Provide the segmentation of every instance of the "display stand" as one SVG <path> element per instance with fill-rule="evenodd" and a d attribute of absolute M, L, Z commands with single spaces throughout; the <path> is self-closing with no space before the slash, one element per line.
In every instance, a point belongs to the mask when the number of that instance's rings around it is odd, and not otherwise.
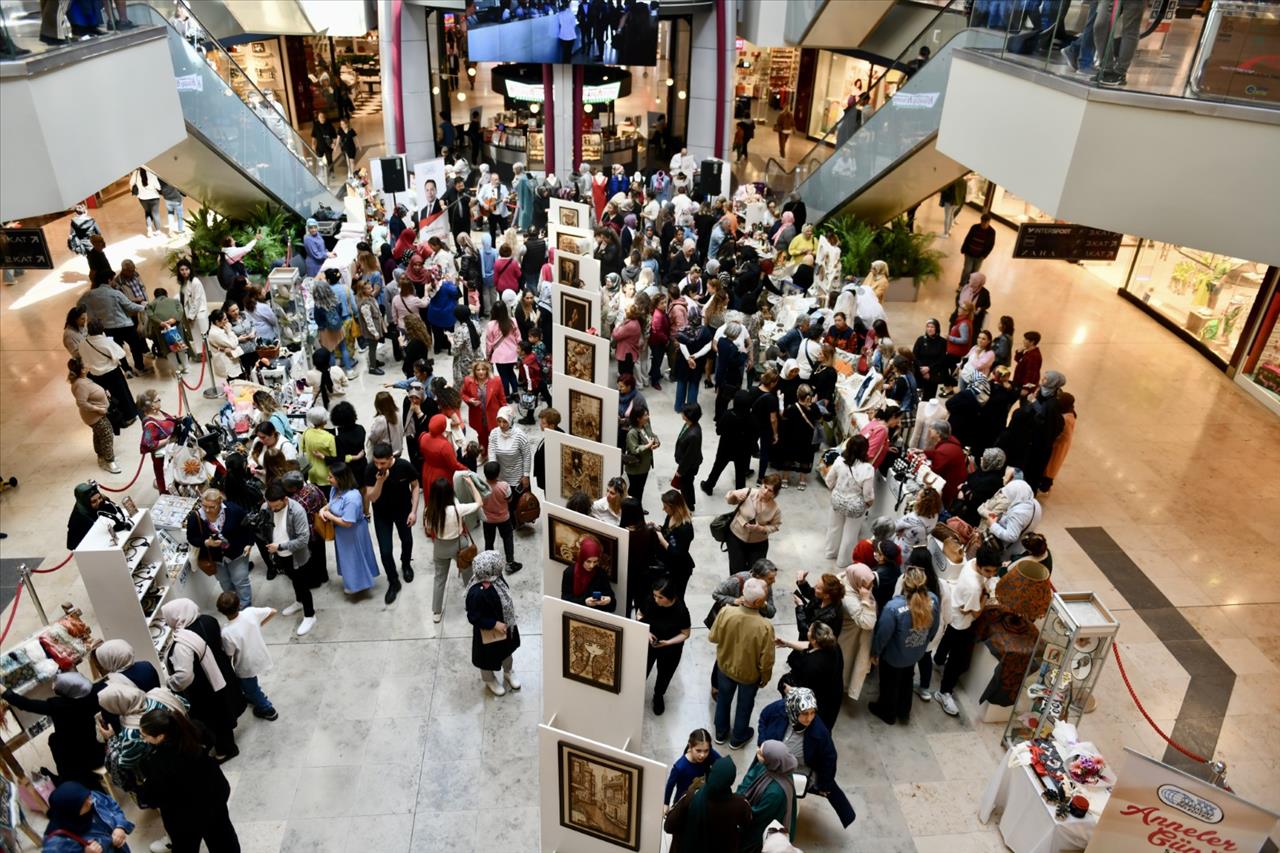
<path fill-rule="evenodd" d="M 604 387 L 609 387 L 609 367 L 610 359 L 609 342 L 596 336 L 576 331 L 560 325 L 552 325 L 553 383 L 562 375 L 568 375 Z"/>
<path fill-rule="evenodd" d="M 590 334 L 588 330 L 595 329 L 597 337 L 607 337 L 604 333 L 604 315 L 602 310 L 603 300 L 600 292 L 551 284 L 552 301 L 551 306 L 553 324 L 563 326 L 583 334 Z"/>
<path fill-rule="evenodd" d="M 584 491 L 593 501 L 604 496 L 608 480 L 621 475 L 622 469 L 620 448 L 555 432 L 545 434 L 544 451 L 548 501 L 563 506 L 579 490 Z"/>
<path fill-rule="evenodd" d="M 159 612 L 165 601 L 183 597 L 191 598 L 204 609 L 210 609 L 219 591 L 216 581 L 202 574 L 189 563 L 185 534 L 158 530 L 148 509 L 143 509 L 133 516 L 131 530 L 114 532 L 109 520 L 99 518 L 73 553 L 104 639 L 125 639 L 133 648 L 137 659 L 147 661 L 162 672 L 161 661 L 172 637 L 172 631 L 163 623 Z"/>
<path fill-rule="evenodd" d="M 561 600 L 556 596 L 544 596 L 542 604 L 543 654 L 543 719 L 556 719 L 557 726 L 620 749 L 637 749 L 642 742 L 649 626 L 631 619 Z M 584 665 L 570 646 L 565 627 L 575 622 L 599 624 L 609 638 L 608 642 L 593 646 L 602 684 L 594 684 L 573 675 L 573 668 Z M 620 683 L 610 684 L 615 659 Z"/>
<path fill-rule="evenodd" d="M 1078 724 L 1085 711 L 1120 624 L 1094 593 L 1054 593 L 1033 654 L 1027 668 L 1002 740 L 1006 747 L 1037 738 L 1049 737 L 1057 720 Z"/>
<path fill-rule="evenodd" d="M 616 853 L 620 849 L 651 853 L 661 852 L 664 837 L 662 799 L 668 769 L 667 765 L 561 730 L 559 717 L 552 717 L 551 722 L 539 726 L 539 783 L 542 850 L 560 853 Z"/>
<path fill-rule="evenodd" d="M 568 434 L 582 439 L 604 443 L 612 442 L 618 434 L 618 392 L 614 389 L 568 376 L 555 376 L 551 389 L 552 405 L 562 414 L 562 426 Z"/>
<path fill-rule="evenodd" d="M 564 570 L 572 565 L 578 542 L 583 535 L 591 535 L 602 545 L 607 559 L 617 566 L 611 570 L 607 567 L 616 600 L 621 605 L 625 604 L 629 568 L 628 563 L 630 531 L 547 501 L 539 524 L 545 551 L 542 556 L 543 570 L 543 594 L 559 598 Z M 626 607 L 620 606 L 619 613 Z"/>

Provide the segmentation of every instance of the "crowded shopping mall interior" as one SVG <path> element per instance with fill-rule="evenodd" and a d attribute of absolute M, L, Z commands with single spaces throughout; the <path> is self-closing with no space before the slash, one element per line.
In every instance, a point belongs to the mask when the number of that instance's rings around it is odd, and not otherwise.
<path fill-rule="evenodd" d="M 0 0 L 0 851 L 607 853 L 1275 851 L 1280 831 L 1280 356 L 1280 1 L 1236 0 Z"/>

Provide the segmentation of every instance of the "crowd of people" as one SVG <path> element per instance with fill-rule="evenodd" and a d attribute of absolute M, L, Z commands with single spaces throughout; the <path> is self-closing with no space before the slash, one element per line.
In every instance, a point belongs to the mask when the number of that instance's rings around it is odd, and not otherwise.
<path fill-rule="evenodd" d="M 551 289 L 558 247 L 547 238 L 550 200 L 559 197 L 588 204 L 593 237 L 572 247 L 600 261 L 603 315 L 594 331 L 612 343 L 619 396 L 617 442 L 624 467 L 601 494 L 574 493 L 567 507 L 630 532 L 626 589 L 611 584 L 600 540 L 584 536 L 563 573 L 561 598 L 648 624 L 653 713 L 660 716 L 693 626 L 686 595 L 693 575 L 721 573 L 704 623 L 714 650 L 711 729 L 695 731 L 668 784 L 667 827 L 681 849 L 754 850 L 796 834 L 795 773 L 849 825 L 855 815 L 837 780 L 838 754 L 830 733 L 842 715 L 870 712 L 889 724 L 909 722 L 913 701 L 932 701 L 958 715 L 954 689 L 973 655 L 975 618 L 992 599 L 995 579 L 1020 558 L 1052 564 L 1036 523 L 1069 446 L 1076 413 L 1062 373 L 1044 369 L 1038 332 L 1017 333 L 1009 315 L 985 325 L 993 303 L 980 267 L 995 241 L 986 216 L 965 237 L 966 259 L 948 323 L 931 320 L 911 347 L 895 344 L 881 301 L 890 271 L 878 261 L 863 279 L 844 275 L 838 239 L 813 227 L 797 199 L 692 198 L 691 185 L 584 166 L 564 181 L 516 170 L 510 191 L 490 169 L 449 156 L 442 205 L 448 233 L 402 206 L 381 212 L 371 191 L 368 231 L 349 270 L 338 267 L 312 221 L 298 259 L 314 298 L 309 409 L 291 412 L 267 389 L 253 393 L 253 428 L 236 444 L 195 455 L 204 479 L 178 481 L 177 470 L 192 459 L 192 422 L 164 411 L 155 391 L 133 395 L 127 379 L 166 364 L 180 376 L 204 353 L 219 384 L 260 367 L 284 320 L 270 292 L 244 274 L 242 258 L 251 246 L 224 246 L 218 274 L 222 301 L 180 259 L 167 286 L 148 289 L 131 266 L 98 272 L 63 330 L 72 391 L 102 467 L 116 474 L 112 439 L 140 420 L 140 452 L 153 458 L 156 488 L 199 496 L 184 533 L 200 567 L 218 580 L 223 624 L 184 599 L 164 605 L 175 638 L 157 674 L 114 639 L 97 652 L 107 682 L 61 686 L 68 710 L 55 725 L 62 741 L 104 748 L 112 782 L 164 816 L 173 849 L 234 850 L 219 762 L 235 757 L 235 720 L 246 708 L 267 722 L 279 717 L 258 680 L 271 666 L 260 626 L 279 615 L 302 637 L 318 623 L 313 591 L 330 582 L 330 560 L 351 603 L 378 591 L 389 606 L 415 578 L 414 525 L 429 539 L 433 622 L 460 606 L 473 630 L 472 663 L 494 697 L 521 689 L 512 664 L 531 614 L 518 613 L 507 578 L 518 571 L 514 531 L 529 524 L 531 493 L 547 484 L 541 435 L 562 429 L 563 414 L 550 406 Z M 819 478 L 827 486 L 831 514 L 819 568 L 793 570 L 796 637 L 775 627 L 778 568 L 769 558 L 771 540 L 788 533 L 786 490 L 802 491 Z M 108 834 L 129 831 L 82 762 L 66 751 L 54 758 L 68 788 L 67 825 Z M 709 532 L 727 553 L 721 566 L 696 564 L 694 507 L 713 498 L 729 465 L 734 478 Z M 113 503 L 91 482 L 78 486 L 67 531 L 71 549 Z M 279 611 L 254 605 L 255 554 L 268 582 L 287 585 L 293 602 Z M 165 781 L 185 768 L 198 777 L 208 813 L 188 825 L 191 804 Z M 345 399 L 362 350 L 378 391 L 368 412 Z M 881 504 L 881 487 L 922 466 L 899 511 Z M 667 446 L 651 424 L 664 405 L 679 416 L 678 438 Z M 757 751 L 735 794 L 735 767 L 713 747 Z M 670 451 L 675 471 L 668 487 L 646 491 L 659 455 Z M 104 264 L 100 235 L 90 235 L 89 267 Z M 864 682 L 875 673 L 879 695 L 864 704 Z M 787 648 L 786 671 L 773 678 L 777 650 Z M 498 204 L 471 203 L 496 184 Z M 693 170 L 681 151 L 671 168 Z"/>

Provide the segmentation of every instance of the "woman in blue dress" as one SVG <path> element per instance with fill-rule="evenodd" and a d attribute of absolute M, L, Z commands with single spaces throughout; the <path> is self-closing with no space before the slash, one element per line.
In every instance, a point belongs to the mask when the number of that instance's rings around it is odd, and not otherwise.
<path fill-rule="evenodd" d="M 335 462 L 330 465 L 329 480 L 331 488 L 329 505 L 321 509 L 320 514 L 335 525 L 335 547 L 338 571 L 342 579 L 345 593 L 358 593 L 371 588 L 379 572 L 368 529 L 368 522 L 364 515 L 363 496 L 351 468 L 344 462 Z"/>

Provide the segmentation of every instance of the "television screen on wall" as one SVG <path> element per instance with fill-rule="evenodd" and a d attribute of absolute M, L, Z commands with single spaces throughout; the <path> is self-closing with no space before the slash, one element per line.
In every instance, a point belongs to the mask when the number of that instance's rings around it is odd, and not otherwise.
<path fill-rule="evenodd" d="M 658 0 L 477 0 L 467 8 L 468 58 L 474 62 L 506 62 L 653 66 L 657 63 Z"/>

